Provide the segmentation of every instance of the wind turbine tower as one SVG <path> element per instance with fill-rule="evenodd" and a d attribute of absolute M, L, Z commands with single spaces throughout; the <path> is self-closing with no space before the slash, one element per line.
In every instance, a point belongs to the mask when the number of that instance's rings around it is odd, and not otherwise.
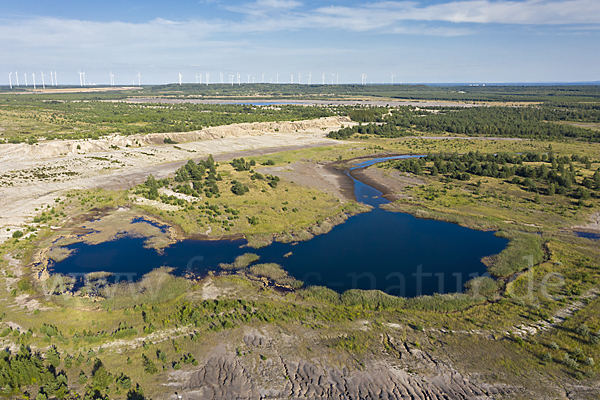
<path fill-rule="evenodd" d="M 331 83 L 333 86 L 334 82 L 335 73 L 331 73 Z"/>
<path fill-rule="evenodd" d="M 28 86 L 27 75 L 25 72 L 24 74 L 26 86 Z"/>
<path fill-rule="evenodd" d="M 41 75 L 42 79 L 43 89 L 45 89 L 45 84 L 44 80 L 45 74 L 44 76 L 43 71 L 41 71 Z"/>
<path fill-rule="evenodd" d="M 362 85 L 366 85 L 366 80 L 367 76 L 366 74 L 362 74 L 361 77 L 362 78 L 361 83 Z"/>
<path fill-rule="evenodd" d="M 339 85 L 339 73 L 336 73 L 336 85 Z"/>
<path fill-rule="evenodd" d="M 262 74 L 261 83 L 265 84 L 264 83 L 264 77 L 265 73 L 263 72 Z"/>
<path fill-rule="evenodd" d="M 250 81 L 250 76 L 252 75 L 248 74 L 247 75 L 247 82 L 249 85 Z"/>
<path fill-rule="evenodd" d="M 15 72 L 16 80 L 16 85 L 18 88 L 19 84 L 18 75 L 18 71 Z"/>
<path fill-rule="evenodd" d="M 9 77 L 9 81 L 10 89 L 12 89 L 12 82 L 11 75 L 12 77 L 12 72 L 10 72 L 8 73 Z"/>
<path fill-rule="evenodd" d="M 178 73 L 179 79 L 179 84 L 181 87 L 182 83 L 182 77 L 181 73 Z"/>
<path fill-rule="evenodd" d="M 54 75 L 55 85 L 58 86 L 57 76 L 57 72 L 55 71 L 54 70 Z"/>
<path fill-rule="evenodd" d="M 112 72 L 112 70 L 109 75 L 110 79 L 110 85 L 113 86 L 114 86 L 114 76 Z"/>
<path fill-rule="evenodd" d="M 308 85 L 311 85 L 311 82 L 312 74 L 313 73 L 309 72 L 308 77 Z"/>
<path fill-rule="evenodd" d="M 323 73 L 322 78 L 322 84 L 325 85 L 325 73 Z"/>
<path fill-rule="evenodd" d="M 223 80 L 223 74 L 224 73 L 220 72 L 220 83 L 223 84 L 224 83 Z"/>
<path fill-rule="evenodd" d="M 36 89 L 35 76 L 34 72 L 33 74 L 32 72 L 32 78 L 33 82 L 34 90 Z"/>
<path fill-rule="evenodd" d="M 276 80 L 277 78 L 276 83 L 279 84 L 278 76 L 278 72 L 277 75 Z"/>
<path fill-rule="evenodd" d="M 301 84 L 301 78 L 302 76 L 300 72 L 298 75 L 298 84 Z"/>
<path fill-rule="evenodd" d="M 138 77 L 138 86 L 141 86 L 141 74 L 138 70 L 137 79 Z"/>
<path fill-rule="evenodd" d="M 83 86 L 82 73 L 81 71 L 77 72 L 79 73 L 80 83 L 81 88 Z"/>
<path fill-rule="evenodd" d="M 51 69 L 51 86 L 54 86 L 54 83 L 53 72 Z"/>
<path fill-rule="evenodd" d="M 394 76 L 395 76 L 392 72 L 391 75 L 391 85 L 395 84 L 394 83 Z"/>
<path fill-rule="evenodd" d="M 291 84 L 295 83 L 294 82 L 293 79 L 294 75 L 292 72 L 291 77 Z"/>

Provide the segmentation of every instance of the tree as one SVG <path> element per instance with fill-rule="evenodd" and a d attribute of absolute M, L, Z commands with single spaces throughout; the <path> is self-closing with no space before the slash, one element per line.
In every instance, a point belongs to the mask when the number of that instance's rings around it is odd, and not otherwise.
<path fill-rule="evenodd" d="M 142 354 L 142 362 L 144 369 L 145 372 L 152 375 L 158 373 L 158 369 L 155 364 L 155 363 L 150 360 L 145 354 Z"/>
<path fill-rule="evenodd" d="M 243 195 L 249 191 L 249 189 L 248 187 L 243 185 L 238 181 L 234 181 L 236 180 L 232 181 L 233 185 L 231 188 L 231 191 L 235 194 L 240 196 Z"/>
<path fill-rule="evenodd" d="M 49 350 L 47 351 L 46 355 L 46 359 L 49 363 L 49 364 L 55 368 L 57 368 L 60 364 L 60 354 L 57 350 L 55 346 L 51 346 Z"/>
<path fill-rule="evenodd" d="M 96 390 L 100 392 L 104 392 L 109 386 L 113 379 L 111 375 L 102 364 L 101 360 L 96 359 L 94 363 L 92 374 L 92 380 L 91 384 L 93 390 Z"/>

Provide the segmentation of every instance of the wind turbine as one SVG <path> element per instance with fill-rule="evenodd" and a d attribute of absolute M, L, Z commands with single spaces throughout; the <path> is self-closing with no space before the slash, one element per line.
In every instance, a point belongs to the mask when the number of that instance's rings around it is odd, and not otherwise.
<path fill-rule="evenodd" d="M 16 80 L 16 85 L 18 88 L 19 84 L 18 75 L 18 71 L 15 72 Z"/>
<path fill-rule="evenodd" d="M 308 85 L 311 85 L 311 82 L 312 74 L 313 73 L 309 72 L 308 77 Z"/>
<path fill-rule="evenodd" d="M 138 70 L 137 79 L 138 77 L 138 86 L 141 86 L 141 74 Z"/>
<path fill-rule="evenodd" d="M 234 81 L 234 76 L 233 74 L 229 74 L 229 81 L 233 87 Z"/>
<path fill-rule="evenodd" d="M 336 73 L 336 85 L 339 85 L 339 73 Z"/>
<path fill-rule="evenodd" d="M 277 79 L 276 83 L 279 84 L 278 76 L 278 72 L 277 74 Z"/>
<path fill-rule="evenodd" d="M 223 84 L 223 74 L 224 73 L 220 72 L 220 83 Z"/>
<path fill-rule="evenodd" d="M 301 77 L 302 77 L 300 72 L 298 75 L 298 84 L 301 84 Z"/>
<path fill-rule="evenodd" d="M 57 73 L 58 72 L 54 71 L 54 75 L 55 85 L 58 86 L 57 77 Z"/>
<path fill-rule="evenodd" d="M 394 83 L 394 76 L 395 76 L 392 72 L 391 75 L 391 85 L 395 84 Z"/>
<path fill-rule="evenodd" d="M 179 84 L 181 87 L 182 83 L 182 77 L 181 73 L 177 74 L 179 75 Z"/>
<path fill-rule="evenodd" d="M 362 79 L 361 84 L 364 85 L 366 84 L 366 80 L 367 76 L 366 74 L 362 74 L 361 77 Z"/>
<path fill-rule="evenodd" d="M 207 72 L 206 75 L 206 84 L 208 87 L 209 83 L 209 79 L 210 73 Z"/>
<path fill-rule="evenodd" d="M 323 73 L 322 78 L 322 84 L 325 85 L 325 73 Z"/>
<path fill-rule="evenodd" d="M 112 72 L 112 70 L 109 75 L 110 78 L 110 82 L 111 86 L 114 86 L 114 76 Z"/>
<path fill-rule="evenodd" d="M 331 83 L 333 86 L 334 82 L 335 73 L 331 73 Z"/>
<path fill-rule="evenodd" d="M 44 80 L 45 74 L 44 76 L 43 71 L 41 71 L 41 75 L 42 79 L 43 89 L 45 89 L 45 84 Z"/>
<path fill-rule="evenodd" d="M 10 89 L 12 89 L 12 82 L 11 75 L 12 77 L 12 72 L 10 72 L 8 73 L 9 77 L 9 81 Z"/>
<path fill-rule="evenodd" d="M 291 77 L 291 84 L 295 83 L 293 81 L 293 79 L 294 75 L 292 72 Z"/>
<path fill-rule="evenodd" d="M 85 87 L 86 83 L 86 74 L 84 70 L 83 75 L 83 84 Z"/>
<path fill-rule="evenodd" d="M 80 82 L 80 86 L 83 87 L 83 83 L 82 76 L 83 73 L 81 71 L 77 72 L 79 73 Z"/>
<path fill-rule="evenodd" d="M 53 72 L 51 69 L 51 85 L 54 86 L 54 81 Z"/>
<path fill-rule="evenodd" d="M 263 72 L 262 74 L 261 83 L 265 84 L 264 83 L 264 77 L 265 73 Z"/>
<path fill-rule="evenodd" d="M 196 80 L 196 84 L 200 83 L 198 81 L 198 75 L 196 72 L 195 76 Z"/>
<path fill-rule="evenodd" d="M 249 85 L 250 81 L 250 74 L 247 74 L 247 82 Z"/>
<path fill-rule="evenodd" d="M 24 74 L 26 86 L 28 86 L 27 75 L 25 72 Z"/>
<path fill-rule="evenodd" d="M 34 90 L 36 89 L 35 76 L 34 72 L 33 74 L 32 72 L 32 78 L 33 82 Z"/>
<path fill-rule="evenodd" d="M 237 84 L 240 85 L 241 83 L 241 75 L 238 71 L 237 73 Z"/>

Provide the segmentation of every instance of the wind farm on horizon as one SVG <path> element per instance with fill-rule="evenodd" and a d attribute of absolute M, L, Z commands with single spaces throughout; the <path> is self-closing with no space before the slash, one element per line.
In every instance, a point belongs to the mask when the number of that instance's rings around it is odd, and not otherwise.
<path fill-rule="evenodd" d="M 306 80 L 302 81 L 303 76 L 301 72 L 289 74 L 290 80 L 286 82 L 280 81 L 278 72 L 269 76 L 268 83 L 265 79 L 265 72 L 256 75 L 246 73 L 246 82 L 242 82 L 242 74 L 239 72 L 228 74 L 228 80 L 227 84 L 231 85 L 254 84 L 286 84 L 313 85 L 312 78 L 312 72 L 305 74 Z M 51 87 L 56 87 L 60 86 L 67 87 L 90 87 L 97 86 L 104 87 L 109 86 L 113 87 L 118 86 L 133 86 L 142 87 L 142 79 L 141 70 L 131 77 L 131 85 L 123 83 L 117 84 L 115 78 L 115 74 L 111 71 L 107 74 L 108 82 L 97 83 L 86 77 L 86 72 L 79 70 L 79 85 L 75 82 L 59 84 L 57 71 L 50 71 Z M 195 81 L 186 81 L 183 73 L 177 73 L 177 79 L 171 82 L 153 83 L 148 83 L 144 85 L 153 85 L 176 84 L 182 85 L 195 83 L 200 85 L 221 84 L 226 84 L 224 81 L 224 74 L 220 70 L 218 82 L 210 82 L 210 72 L 204 72 L 205 80 L 202 73 L 195 73 Z M 24 86 L 19 81 L 19 72 L 16 70 L 7 73 L 8 79 L 8 85 L 11 90 L 17 87 L 32 87 L 36 91 L 38 87 L 35 77 L 35 73 L 31 73 L 31 86 L 26 73 L 22 73 L 25 82 Z M 330 83 L 326 78 L 327 73 L 323 73 L 320 85 L 340 85 L 339 73 L 330 73 L 331 79 Z M 390 82 L 368 82 L 366 73 L 361 75 L 361 85 L 378 84 L 389 84 L 394 85 L 394 79 L 395 75 L 392 73 Z M 49 76 L 42 71 L 40 71 L 42 89 L 46 89 L 45 79 Z M 341 84 L 355 85 L 359 82 L 348 81 Z M 260 75 L 260 82 L 257 82 L 256 76 Z M 13 75 L 15 79 L 13 83 Z"/>

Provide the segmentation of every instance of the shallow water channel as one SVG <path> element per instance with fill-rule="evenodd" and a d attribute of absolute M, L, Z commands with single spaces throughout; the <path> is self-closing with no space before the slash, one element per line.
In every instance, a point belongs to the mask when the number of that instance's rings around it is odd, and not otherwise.
<path fill-rule="evenodd" d="M 378 206 L 389 202 L 375 189 L 354 179 L 356 200 L 374 206 L 372 211 L 351 217 L 344 223 L 333 228 L 330 233 L 318 236 L 309 241 L 289 244 L 278 243 L 259 249 L 245 248 L 246 240 L 199 241 L 185 240 L 169 246 L 160 255 L 156 250 L 143 248 L 144 239 L 128 237 L 95 245 L 77 243 L 67 247 L 76 250 L 68 259 L 50 266 L 53 272 L 78 275 L 96 271 L 114 272 L 113 281 L 135 280 L 154 269 L 163 266 L 173 267 L 175 275 L 185 275 L 188 271 L 200 276 L 210 270 L 218 270 L 218 263 L 231 263 L 237 256 L 250 252 L 259 254 L 261 263 L 278 263 L 294 277 L 304 281 L 306 286 L 313 285 L 325 286 L 340 292 L 350 289 L 379 289 L 390 294 L 410 297 L 439 293 L 462 292 L 464 283 L 473 277 L 484 275 L 487 269 L 481 261 L 482 257 L 498 253 L 504 249 L 508 240 L 494 236 L 494 232 L 481 232 L 444 222 L 420 219 L 408 214 L 385 211 Z M 399 156 L 370 160 L 357 164 L 355 168 L 363 168 L 389 159 L 406 158 L 411 156 Z M 291 252 L 291 256 L 283 257 Z"/>

